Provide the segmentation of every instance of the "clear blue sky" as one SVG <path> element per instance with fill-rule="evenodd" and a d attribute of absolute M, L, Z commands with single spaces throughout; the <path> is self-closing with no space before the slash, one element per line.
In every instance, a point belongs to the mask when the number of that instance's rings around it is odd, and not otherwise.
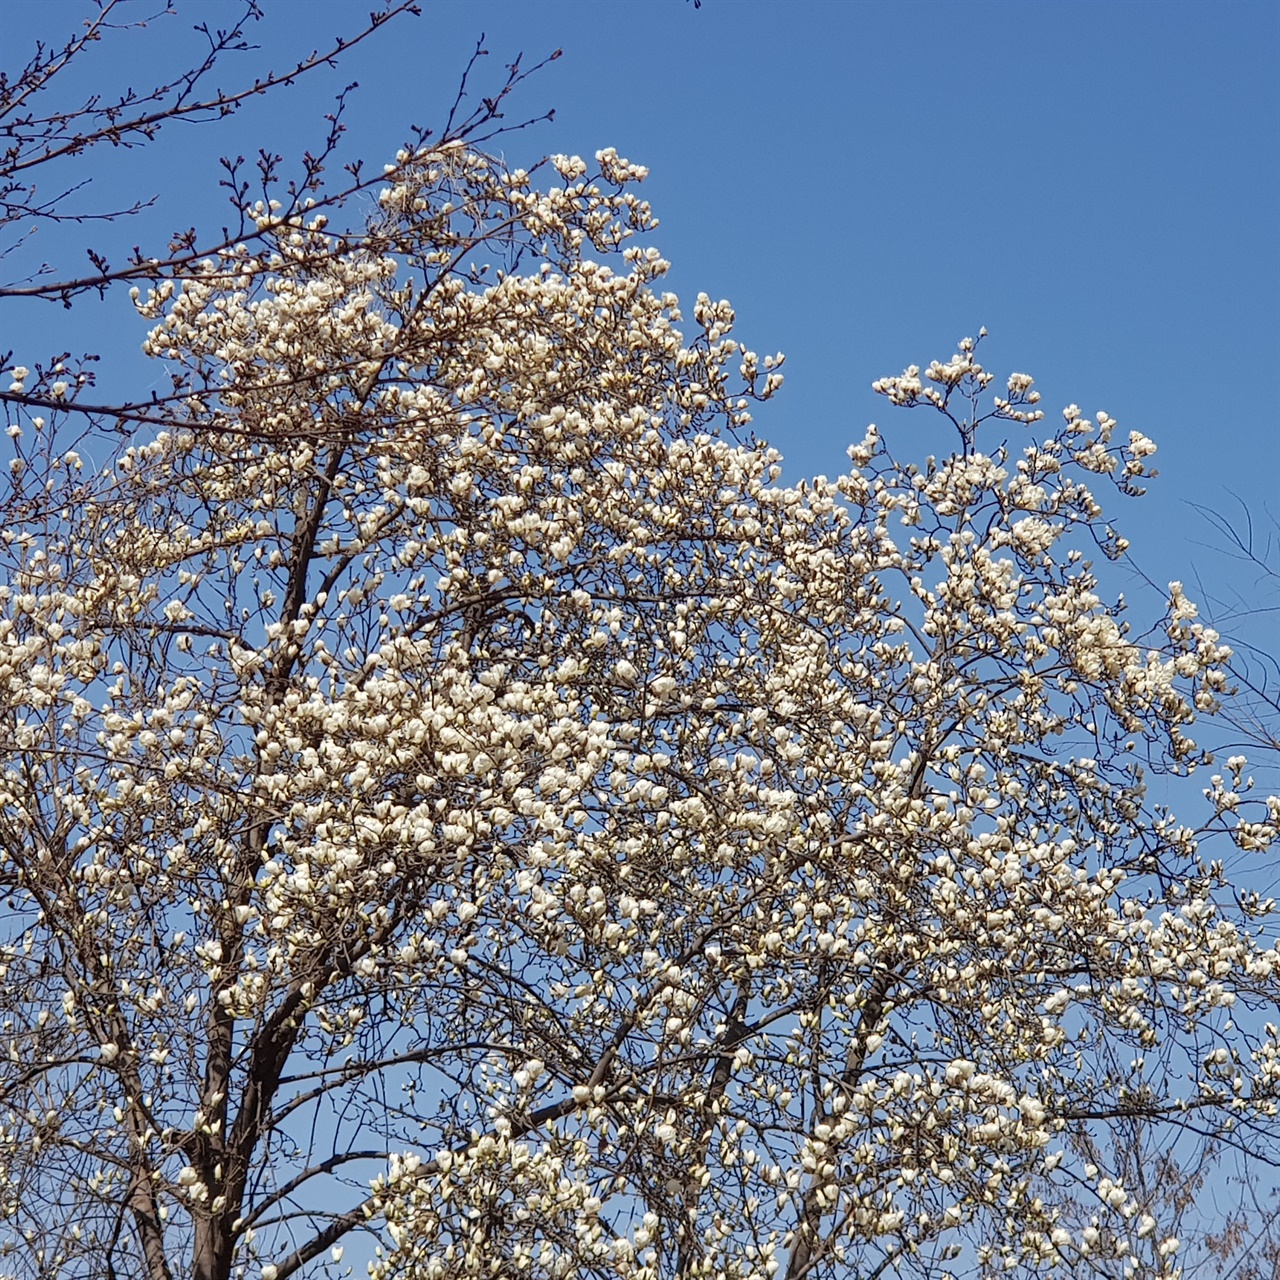
<path fill-rule="evenodd" d="M 740 335 L 761 351 L 787 352 L 787 388 L 756 424 L 786 454 L 788 478 L 843 469 L 845 447 L 870 420 L 910 433 L 868 389 L 872 378 L 949 354 L 956 339 L 987 325 L 991 367 L 1034 373 L 1051 412 L 1074 400 L 1156 438 L 1162 475 L 1148 499 L 1123 514 L 1139 561 L 1158 582 L 1187 574 L 1190 558 L 1214 575 L 1230 567 L 1193 544 L 1209 537 L 1188 501 L 1226 508 L 1234 491 L 1260 515 L 1280 476 L 1280 416 L 1274 383 L 1280 363 L 1280 6 L 1267 3 L 863 3 L 810 0 L 604 0 L 424 0 L 422 18 L 402 21 L 353 53 L 340 69 L 249 107 L 228 126 L 174 129 L 156 149 L 98 155 L 90 164 L 98 194 L 160 194 L 158 211 L 98 240 L 161 245 L 170 228 L 223 220 L 217 156 L 266 144 L 288 157 L 318 142 L 329 97 L 350 78 L 361 82 L 350 116 L 349 152 L 381 164 L 413 124 L 439 124 L 470 48 L 486 32 L 491 87 L 507 60 L 565 50 L 518 99 L 530 116 L 554 105 L 556 120 L 505 140 L 508 157 L 525 164 L 549 150 L 589 154 L 608 144 L 652 169 L 647 193 L 663 223 L 655 241 L 673 264 L 676 291 L 728 297 L 738 309 Z M 102 49 L 86 86 L 147 81 L 189 47 L 194 21 L 225 22 L 238 8 L 224 0 L 178 1 L 179 13 Z M 124 299 L 83 306 L 73 332 L 54 308 L 30 308 L 19 324 L 23 339 L 106 349 L 113 373 L 151 381 L 159 370 L 133 367 L 137 340 Z M 241 65 L 275 65 L 361 20 L 366 0 L 264 0 L 268 19 L 254 28 L 262 50 Z M 62 36 L 89 10 L 87 0 L 9 0 L 4 20 L 7 64 L 38 35 Z"/>

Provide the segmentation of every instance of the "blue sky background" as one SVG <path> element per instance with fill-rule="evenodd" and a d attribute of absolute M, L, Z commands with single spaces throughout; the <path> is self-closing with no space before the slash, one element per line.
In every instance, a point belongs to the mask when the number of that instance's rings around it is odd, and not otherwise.
<path fill-rule="evenodd" d="M 873 378 L 950 354 L 956 339 L 987 326 L 989 367 L 1034 373 L 1051 414 L 1073 400 L 1090 413 L 1101 408 L 1158 441 L 1161 476 L 1149 497 L 1121 512 L 1138 563 L 1156 582 L 1192 577 L 1192 563 L 1216 585 L 1252 593 L 1254 578 L 1198 544 L 1215 538 L 1188 503 L 1235 511 L 1233 493 L 1264 523 L 1280 471 L 1280 234 L 1280 6 L 1264 3 L 862 3 L 825 0 L 614 0 L 425 0 L 423 17 L 398 21 L 342 62 L 214 127 L 174 127 L 151 149 L 99 152 L 74 172 L 95 174 L 86 202 L 159 194 L 156 210 L 95 235 L 99 245 L 163 245 L 173 227 L 222 223 L 218 156 L 268 145 L 289 158 L 318 143 L 333 92 L 353 78 L 361 83 L 350 110 L 347 154 L 382 163 L 414 124 L 441 123 L 467 55 L 483 31 L 492 55 L 476 86 L 495 88 L 507 60 L 565 52 L 525 87 L 510 114 L 556 108 L 556 121 L 502 140 L 511 162 L 528 164 L 549 150 L 590 154 L 608 144 L 652 169 L 646 192 L 663 223 L 655 241 L 674 266 L 672 286 L 687 300 L 702 289 L 737 306 L 740 336 L 758 350 L 788 353 L 786 390 L 757 416 L 757 429 L 786 454 L 788 479 L 843 470 L 845 448 L 872 419 L 894 432 L 905 454 L 919 418 L 895 413 L 868 389 Z M 136 354 L 141 331 L 121 296 L 66 312 L 48 305 L 11 306 L 2 323 L 21 360 L 66 345 L 103 350 L 105 378 L 135 390 L 161 373 Z M 178 13 L 101 44 L 83 64 L 79 86 L 92 91 L 145 82 L 184 64 L 196 20 L 226 24 L 240 8 L 227 0 L 178 1 Z M 266 20 L 253 28 L 261 52 L 228 61 L 224 83 L 285 60 L 360 22 L 366 0 L 265 0 Z M 67 35 L 90 9 L 87 0 L 8 0 L 4 20 L 8 64 L 36 38 Z M 46 230 L 32 242 L 53 257 L 58 238 Z M 82 230 L 63 242 L 82 265 Z M 139 0 L 125 12 L 147 17 L 158 5 Z"/>

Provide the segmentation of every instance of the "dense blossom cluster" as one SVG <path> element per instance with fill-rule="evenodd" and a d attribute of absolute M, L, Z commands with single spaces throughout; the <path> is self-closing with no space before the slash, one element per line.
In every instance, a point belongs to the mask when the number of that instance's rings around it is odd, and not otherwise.
<path fill-rule="evenodd" d="M 1280 1000 L 1274 909 L 1225 884 L 1212 842 L 1254 853 L 1275 843 L 1280 800 L 1256 800 L 1241 756 L 1213 776 L 1201 822 L 1184 826 L 1147 797 L 1150 773 L 1203 764 L 1190 726 L 1224 694 L 1228 651 L 1175 583 L 1163 622 L 1139 637 L 1088 559 L 1126 552 L 1091 484 L 1136 493 L 1155 445 L 1073 405 L 1051 429 L 1025 373 L 992 398 L 978 343 L 874 385 L 895 405 L 933 409 L 955 424 L 952 454 L 901 463 L 874 426 L 851 449 L 847 475 L 784 486 L 778 456 L 749 435 L 750 405 L 781 385 L 780 363 L 740 346 L 730 305 L 699 296 L 688 319 L 659 285 L 668 264 L 633 242 L 654 220 L 634 188 L 645 172 L 615 154 L 556 158 L 550 184 L 455 146 L 396 157 L 371 235 L 344 254 L 318 218 L 135 299 L 184 403 L 170 428 L 120 447 L 59 441 L 56 420 L 15 420 L 0 558 L 0 874 L 14 914 L 2 956 L 6 1082 L 0 1109 L 0 1272 L 17 1276 L 145 1275 L 149 1278 L 322 1275 L 364 1230 L 378 1233 L 377 1280 L 514 1276 L 734 1280 L 910 1273 L 1177 1275 L 1179 1243 L 1159 1204 L 1107 1163 L 1106 1125 L 1139 1117 L 1159 1133 L 1227 1133 L 1248 1148 L 1276 1139 L 1280 1035 L 1260 1014 Z"/>

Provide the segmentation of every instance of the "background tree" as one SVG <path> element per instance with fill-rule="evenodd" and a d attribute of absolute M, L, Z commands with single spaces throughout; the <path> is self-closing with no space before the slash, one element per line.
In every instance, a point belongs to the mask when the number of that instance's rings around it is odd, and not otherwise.
<path fill-rule="evenodd" d="M 1234 585 L 1226 575 L 1215 575 L 1217 591 L 1198 581 L 1206 615 L 1231 639 L 1234 652 L 1232 671 L 1239 695 L 1223 708 L 1223 721 L 1232 726 L 1233 736 L 1224 739 L 1223 748 L 1247 750 L 1260 768 L 1280 769 L 1280 648 L 1274 641 L 1280 629 L 1280 521 L 1269 509 L 1253 510 L 1236 495 L 1234 505 L 1221 512 L 1201 505 L 1196 509 L 1211 531 L 1209 549 L 1243 567 L 1248 578 Z"/>
<path fill-rule="evenodd" d="M 195 228 L 176 230 L 160 256 L 149 255 L 118 236 L 133 217 L 161 202 L 158 193 L 118 208 L 95 205 L 83 165 L 95 150 L 106 147 L 129 150 L 146 147 L 165 130 L 223 122 L 253 100 L 289 87 L 317 70 L 335 67 L 347 53 L 397 20 L 421 13 L 414 0 L 388 0 L 369 14 L 365 25 L 302 57 L 283 71 L 270 70 L 227 89 L 213 83 L 229 59 L 250 54 L 253 25 L 265 16 L 257 0 L 245 0 L 234 23 L 223 29 L 199 22 L 197 55 L 148 89 L 104 87 L 135 64 L 129 43 L 147 25 L 179 16 L 176 3 L 139 19 L 137 0 L 93 0 L 91 13 L 75 36 L 55 44 L 38 43 L 31 59 L 13 72 L 0 72 L 0 257 L 17 275 L 0 281 L 0 302 L 46 302 L 68 307 L 88 294 L 105 296 L 109 288 L 184 281 L 214 258 L 240 246 L 264 246 L 302 215 L 329 218 L 387 178 L 394 164 L 369 174 L 360 160 L 345 164 L 336 185 L 326 175 L 338 161 L 345 107 L 354 83 L 338 94 L 320 145 L 290 170 L 282 156 L 264 148 L 248 163 L 243 155 L 223 158 L 221 180 L 235 216 L 216 233 L 201 235 Z M 69 408 L 98 427 L 164 424 L 181 395 L 152 393 L 141 399 L 102 403 L 94 400 L 97 354 L 65 351 L 49 356 L 0 396 L 29 410 Z M 478 63 L 487 56 L 482 37 L 465 71 L 438 142 L 470 141 L 477 146 L 533 122 L 503 122 L 506 99 L 530 72 L 517 59 L 487 97 L 471 83 Z M 31 251 L 52 232 L 69 225 L 110 236 L 114 243 L 78 245 L 88 264 L 33 259 Z M 332 252 L 353 251 L 367 232 L 364 217 L 348 221 L 331 243 Z M 93 91 L 72 106 L 70 77 L 82 72 L 92 76 Z M 413 128 L 408 145 L 415 148 L 433 135 L 429 128 Z"/>
<path fill-rule="evenodd" d="M 8 1057 L 0 1085 L 6 1267 L 16 1276 L 283 1277 L 324 1272 L 372 1233 L 376 1275 L 720 1277 L 988 1274 L 1176 1275 L 1179 1249 L 1158 1190 L 1119 1173 L 1140 1129 L 1173 1150 L 1227 1142 L 1260 1169 L 1273 1159 L 1280 1074 L 1274 905 L 1228 881 L 1218 849 L 1256 856 L 1276 840 L 1280 799 L 1254 799 L 1242 756 L 1214 775 L 1205 812 L 1188 826 L 1148 798 L 1149 778 L 1199 763 L 1190 725 L 1218 706 L 1231 654 L 1174 583 L 1165 615 L 1135 628 L 1089 559 L 1128 552 L 1093 488 L 1137 495 L 1155 445 L 1073 405 L 1050 431 L 1030 377 L 1013 373 L 996 394 L 972 340 L 947 360 L 875 384 L 895 406 L 936 410 L 944 447 L 907 462 L 871 427 L 839 480 L 780 485 L 778 455 L 748 434 L 751 402 L 778 390 L 778 362 L 739 345 L 729 304 L 699 296 L 688 320 L 662 284 L 639 168 L 610 151 L 515 171 L 450 133 L 400 152 L 359 237 L 336 236 L 313 209 L 279 217 L 244 196 L 249 234 L 137 295 L 175 390 L 129 437 L 69 447 L 74 391 L 14 374 L 0 616 L 0 873 L 11 912 L 1 988 Z"/>

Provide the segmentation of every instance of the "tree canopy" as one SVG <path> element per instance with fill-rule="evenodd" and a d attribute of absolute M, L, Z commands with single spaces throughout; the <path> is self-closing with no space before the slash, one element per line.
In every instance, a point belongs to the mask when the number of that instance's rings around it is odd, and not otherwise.
<path fill-rule="evenodd" d="M 1259 855 L 1276 842 L 1280 799 L 1256 797 L 1243 755 L 1214 766 L 1199 813 L 1173 815 L 1151 797 L 1153 777 L 1208 769 L 1193 728 L 1226 694 L 1230 651 L 1175 582 L 1163 615 L 1138 618 L 1106 590 L 1106 561 L 1129 553 L 1109 505 L 1140 493 L 1156 446 L 1103 413 L 1045 416 L 1031 376 L 989 372 L 982 336 L 874 386 L 906 421 L 858 437 L 845 475 L 784 485 L 778 454 L 751 434 L 751 406 L 779 390 L 781 363 L 740 343 L 729 303 L 666 293 L 640 167 L 607 150 L 518 170 L 450 130 L 396 154 L 360 234 L 335 233 L 318 205 L 244 201 L 245 231 L 201 258 L 157 265 L 134 301 L 174 390 L 141 413 L 85 420 L 75 370 L 12 368 L 0 584 L 0 876 L 8 906 L 0 984 L 7 1062 L 0 1076 L 1 1268 L 14 1276 L 225 1280 L 326 1274 L 373 1235 L 375 1277 L 733 1278 L 1065 1273 L 1175 1277 L 1181 1229 L 1208 1153 L 1233 1147 L 1261 1168 L 1278 1146 L 1280 969 L 1274 905 L 1226 877 L 1222 851 Z"/>

